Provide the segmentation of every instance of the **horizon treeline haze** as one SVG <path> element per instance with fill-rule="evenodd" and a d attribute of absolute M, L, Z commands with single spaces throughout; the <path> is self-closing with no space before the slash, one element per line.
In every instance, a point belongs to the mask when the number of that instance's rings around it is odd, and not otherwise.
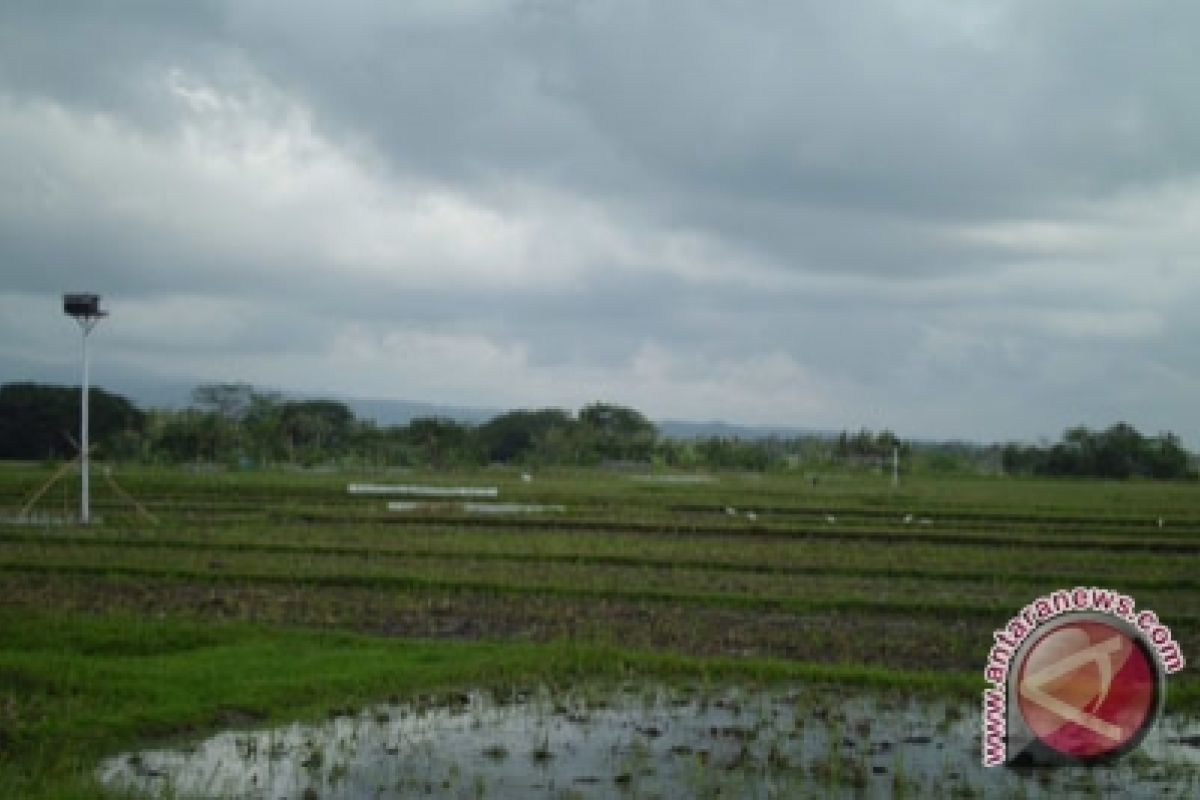
<path fill-rule="evenodd" d="M 555 408 L 510 410 L 477 425 L 436 415 L 414 418 L 406 424 L 384 425 L 358 417 L 346 403 L 330 399 L 297 399 L 242 383 L 209 383 L 193 389 L 189 406 L 180 409 L 140 408 L 127 398 L 96 387 L 91 390 L 90 434 L 101 459 L 152 464 L 208 463 L 243 468 L 289 465 L 309 466 L 462 468 L 499 463 L 527 466 L 642 466 L 752 470 L 832 468 L 885 470 L 895 454 L 901 456 L 905 471 L 998 473 L 1115 478 L 1196 479 L 1196 459 L 1172 432 L 1147 437 L 1122 421 L 1101 432 L 1080 426 L 1067 429 L 1060 442 L 1050 445 L 905 442 L 890 431 L 750 438 L 727 436 L 667 437 L 637 409 L 611 403 L 593 402 L 576 412 Z M 30 460 L 74 458 L 78 448 L 79 387 L 10 382 L 0 387 L 0 458 Z"/>

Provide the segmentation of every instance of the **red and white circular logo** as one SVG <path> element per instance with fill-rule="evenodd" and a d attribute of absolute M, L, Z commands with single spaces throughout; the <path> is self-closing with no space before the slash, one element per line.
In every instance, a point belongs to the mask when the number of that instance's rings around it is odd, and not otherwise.
<path fill-rule="evenodd" d="M 1010 675 L 1020 716 L 1035 740 L 1060 758 L 1077 761 L 1094 761 L 1117 757 L 1135 748 L 1157 721 L 1162 703 L 1163 677 L 1155 656 L 1140 636 L 1132 628 L 1114 617 L 1092 614 L 1080 614 L 1063 617 L 1037 630 Z"/>

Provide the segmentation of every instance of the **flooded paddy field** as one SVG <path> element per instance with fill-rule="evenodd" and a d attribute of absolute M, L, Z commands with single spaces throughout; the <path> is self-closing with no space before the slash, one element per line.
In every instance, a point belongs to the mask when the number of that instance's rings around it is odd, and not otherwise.
<path fill-rule="evenodd" d="M 315 724 L 294 724 L 261 731 L 229 731 L 183 747 L 121 754 L 106 760 L 97 771 L 103 784 L 146 796 L 267 798 L 460 797 L 550 798 L 707 797 L 939 797 L 1196 796 L 1200 791 L 1200 720 L 1168 719 L 1145 745 L 1139 757 L 1100 768 L 1026 771 L 982 768 L 978 756 L 979 711 L 963 703 L 900 695 L 856 692 L 811 685 L 765 688 L 594 684 L 570 691 L 518 690 L 502 696 L 470 691 L 401 705 L 381 704 Z"/>
<path fill-rule="evenodd" d="M 1195 484 L 989 479 L 908 480 L 895 489 L 882 477 L 737 474 L 632 476 L 584 470 L 405 474 L 405 486 L 438 488 L 433 498 L 389 510 L 387 497 L 349 492 L 348 485 L 384 483 L 386 474 L 125 471 L 120 482 L 158 520 L 155 524 L 98 486 L 93 505 L 102 525 L 0 524 L 0 784 L 17 796 L 77 796 L 125 789 L 240 796 L 247 775 L 287 796 L 391 796 L 576 797 L 672 796 L 674 787 L 718 796 L 893 796 L 1106 796 L 1113 788 L 1190 797 L 1200 685 L 1191 666 L 1170 679 L 1166 722 L 1138 752 L 1109 769 L 1027 775 L 978 767 L 978 697 L 993 631 L 1037 595 L 1072 586 L 1107 586 L 1158 612 L 1190 661 L 1200 652 L 1200 492 Z M 0 466 L 0 511 L 11 511 L 50 474 L 51 466 Z M 488 514 L 475 513 L 443 498 L 481 485 L 497 489 Z M 450 704 L 412 700 L 435 688 L 468 699 Z M 256 723 L 228 733 L 231 707 Z M 523 697 L 487 687 L 527 680 Z M 221 781 L 187 789 L 187 774 Z M 615 675 L 622 679 L 601 691 L 591 680 Z M 328 719 L 314 728 L 289 721 Z"/>

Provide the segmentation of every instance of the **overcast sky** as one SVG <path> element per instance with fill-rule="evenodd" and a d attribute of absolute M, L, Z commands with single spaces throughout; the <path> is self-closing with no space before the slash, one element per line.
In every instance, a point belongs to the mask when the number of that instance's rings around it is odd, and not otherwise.
<path fill-rule="evenodd" d="M 501 408 L 581 405 L 598 399 L 632 405 L 654 417 L 829 428 L 888 427 L 909 438 L 1055 439 L 1067 425 L 1130 421 L 1148 434 L 1170 429 L 1200 446 L 1200 46 L 1200 6 L 1193 2 L 704 2 L 361 0 L 336 2 L 5 2 L 0 22 L 0 378 L 77 382 L 78 333 L 61 311 L 62 291 L 98 291 L 113 314 L 92 336 L 96 382 L 241 380 L 281 390 Z"/>

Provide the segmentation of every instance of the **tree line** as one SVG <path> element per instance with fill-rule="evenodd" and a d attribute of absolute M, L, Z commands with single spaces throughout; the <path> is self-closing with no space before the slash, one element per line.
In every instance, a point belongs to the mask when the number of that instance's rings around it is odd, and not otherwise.
<path fill-rule="evenodd" d="M 597 402 L 574 413 L 559 409 L 510 411 L 477 426 L 442 417 L 417 418 L 404 425 L 383 426 L 358 418 L 346 403 L 328 399 L 296 399 L 240 383 L 215 383 L 195 387 L 188 408 L 141 410 L 126 398 L 94 387 L 90 395 L 90 439 L 100 456 L 116 460 L 155 463 L 215 463 L 238 466 L 343 464 L 460 467 L 497 463 L 598 465 L 604 463 L 643 463 L 653 460 L 661 445 L 656 427 L 635 409 Z M 0 458 L 30 460 L 67 458 L 76 455 L 79 436 L 79 388 L 14 382 L 0 387 Z"/>
<path fill-rule="evenodd" d="M 1136 477 L 1162 479 L 1193 479 L 1197 477 L 1192 455 L 1182 446 L 1177 436 L 1170 432 L 1151 437 L 1143 436 L 1131 425 L 1120 422 L 1103 431 L 1094 431 L 1082 426 L 1067 429 L 1059 443 L 1042 447 L 1011 444 L 1004 448 L 1002 458 L 1004 470 L 1009 473 L 1061 476 L 1098 477 L 1116 479 L 1126 479 Z"/>
<path fill-rule="evenodd" d="M 343 402 L 327 399 L 296 399 L 241 383 L 211 383 L 194 388 L 187 408 L 142 410 L 126 398 L 95 387 L 91 390 L 90 437 L 100 457 L 112 460 L 162 464 L 205 463 L 247 468 L 280 465 L 402 466 L 447 469 L 502 463 L 529 466 L 659 466 L 683 469 L 851 469 L 889 471 L 893 454 L 900 455 L 902 472 L 951 473 L 992 473 L 1169 478 L 1194 477 L 1192 458 L 1172 434 L 1147 439 L 1124 423 L 1098 434 L 1081 427 L 1067 431 L 1061 444 L 1045 447 L 906 442 L 889 430 L 793 437 L 746 438 L 715 436 L 676 439 L 665 436 L 638 410 L 610 403 L 592 403 L 575 412 L 559 409 L 513 410 L 476 425 L 442 417 L 418 417 L 403 425 L 382 425 L 360 418 Z M 76 454 L 79 422 L 79 388 L 13 382 L 0 387 L 0 458 L 30 460 L 71 458 Z"/>

